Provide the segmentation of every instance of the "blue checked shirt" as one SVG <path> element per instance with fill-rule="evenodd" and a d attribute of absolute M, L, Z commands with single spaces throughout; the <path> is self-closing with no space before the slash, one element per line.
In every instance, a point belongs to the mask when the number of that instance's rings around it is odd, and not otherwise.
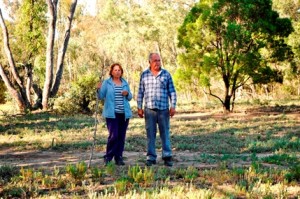
<path fill-rule="evenodd" d="M 162 110 L 169 109 L 169 101 L 170 99 L 171 106 L 172 108 L 176 108 L 176 104 L 177 100 L 176 93 L 172 78 L 169 72 L 163 69 L 162 68 L 157 76 L 155 76 L 151 73 L 150 69 L 147 69 L 141 74 L 138 93 L 137 98 L 137 103 L 138 109 L 142 109 L 143 101 L 144 99 L 145 101 L 145 107 L 151 109 L 157 109 Z"/>

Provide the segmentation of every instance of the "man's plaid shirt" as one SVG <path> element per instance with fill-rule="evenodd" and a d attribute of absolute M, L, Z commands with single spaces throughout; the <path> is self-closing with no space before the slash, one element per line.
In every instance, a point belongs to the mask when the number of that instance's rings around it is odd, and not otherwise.
<path fill-rule="evenodd" d="M 161 70 L 157 76 L 155 76 L 151 73 L 150 69 L 147 69 L 141 74 L 138 93 L 137 97 L 137 101 L 138 109 L 142 109 L 143 101 L 144 99 L 145 101 L 145 107 L 151 109 L 157 109 L 162 110 L 169 109 L 169 98 L 170 100 L 171 106 L 172 108 L 176 108 L 176 104 L 177 100 L 176 93 L 172 78 L 169 72 L 163 69 L 161 69 Z"/>

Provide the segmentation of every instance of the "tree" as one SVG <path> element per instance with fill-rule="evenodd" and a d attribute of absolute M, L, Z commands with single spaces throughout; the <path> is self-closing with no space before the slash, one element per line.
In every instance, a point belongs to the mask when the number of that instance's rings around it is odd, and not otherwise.
<path fill-rule="evenodd" d="M 291 22 L 288 18 L 280 18 L 277 12 L 272 10 L 272 4 L 271 0 L 218 0 L 216 1 L 204 0 L 195 5 L 188 14 L 179 30 L 179 46 L 184 48 L 186 51 L 178 56 L 179 62 L 184 66 L 180 69 L 190 71 L 184 74 L 190 74 L 192 78 L 197 78 L 200 84 L 208 88 L 207 93 L 216 98 L 222 103 L 224 110 L 229 111 L 233 111 L 236 90 L 250 80 L 254 83 L 265 83 L 273 81 L 282 81 L 281 71 L 273 67 L 279 62 L 283 61 L 292 57 L 292 53 L 289 46 L 283 41 L 293 30 Z M 223 98 L 218 94 L 218 90 L 214 91 L 212 83 L 215 79 L 223 81 Z"/>
<path fill-rule="evenodd" d="M 55 80 L 53 80 L 54 76 L 53 74 L 54 62 L 54 42 L 57 29 L 56 29 L 58 2 L 57 0 L 47 0 L 49 18 L 47 43 L 46 54 L 46 67 L 44 87 L 43 91 L 38 84 L 32 84 L 32 72 L 34 59 L 44 46 L 41 40 L 43 33 L 41 29 L 43 27 L 41 18 L 45 18 L 46 14 L 43 9 L 43 1 L 39 1 L 25 0 L 21 7 L 24 12 L 24 17 L 29 16 L 24 23 L 22 19 L 18 29 L 21 40 L 17 41 L 23 43 L 23 41 L 28 44 L 24 46 L 24 52 L 26 55 L 27 61 L 23 68 L 18 68 L 15 63 L 15 58 L 13 54 L 13 51 L 10 45 L 8 30 L 0 8 L 0 24 L 2 29 L 4 48 L 10 70 L 12 71 L 12 77 L 9 77 L 6 68 L 0 64 L 0 74 L 9 92 L 17 102 L 20 111 L 24 111 L 27 109 L 32 109 L 42 106 L 44 110 L 48 109 L 48 101 L 50 97 L 54 97 L 57 93 L 63 73 L 64 59 L 70 36 L 72 22 L 77 3 L 77 0 L 72 0 L 66 1 L 70 8 L 65 30 L 64 35 L 60 49 L 58 53 Z M 34 91 L 38 97 L 36 105 L 31 102 L 31 91 Z M 23 29 L 27 30 L 25 34 Z"/>
<path fill-rule="evenodd" d="M 299 38 L 300 30 L 300 12 L 299 14 L 300 3 L 299 1 L 291 0 L 285 0 L 284 2 L 279 0 L 273 0 L 273 8 L 277 11 L 279 12 L 280 16 L 289 17 L 292 21 L 293 26 L 295 30 L 288 38 L 287 43 L 291 46 L 294 53 L 294 57 L 293 61 L 287 63 L 285 69 L 285 79 L 286 81 L 284 83 L 285 87 L 284 87 L 287 91 L 288 89 L 289 94 L 296 95 L 300 96 L 300 42 Z"/>

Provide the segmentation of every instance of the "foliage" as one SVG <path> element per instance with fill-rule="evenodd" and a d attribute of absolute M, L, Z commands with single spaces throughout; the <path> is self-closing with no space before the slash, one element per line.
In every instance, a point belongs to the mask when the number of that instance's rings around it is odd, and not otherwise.
<path fill-rule="evenodd" d="M 85 170 L 86 166 L 83 162 L 62 167 L 58 164 L 55 168 L 48 167 L 33 160 L 37 167 L 26 166 L 8 180 L 0 180 L 3 188 L 0 197 L 7 198 L 11 196 L 20 197 L 45 198 L 66 196 L 74 198 L 83 198 L 91 196 L 98 198 L 147 198 L 228 198 L 226 197 L 237 198 L 263 197 L 284 198 L 297 196 L 299 191 L 298 178 L 299 151 L 298 144 L 299 127 L 297 115 L 299 108 L 299 101 L 277 102 L 279 101 L 268 101 L 268 106 L 250 105 L 240 105 L 244 111 L 231 114 L 221 114 L 214 106 L 208 107 L 192 104 L 188 108 L 186 104 L 178 103 L 178 115 L 171 120 L 171 135 L 174 154 L 175 165 L 171 168 L 163 166 L 163 162 L 159 157 L 156 165 L 152 167 L 144 167 L 145 159 L 143 154 L 146 147 L 143 119 L 132 118 L 128 130 L 126 145 L 129 146 L 126 153 L 137 154 L 135 159 L 130 159 L 127 166 L 118 167 L 112 162 L 106 166 L 98 158 L 95 162 L 99 162 L 90 170 Z M 0 142 L 3 149 L 14 149 L 24 152 L 42 150 L 43 155 L 56 153 L 55 157 L 65 151 L 73 150 L 77 157 L 86 157 L 86 153 L 91 144 L 81 144 L 90 137 L 94 127 L 94 119 L 90 116 L 80 114 L 68 116 L 50 112 L 33 113 L 26 115 L 18 115 L 1 117 Z M 96 149 L 99 156 L 105 151 L 107 131 L 98 130 Z M 267 153 L 251 153 L 251 144 L 259 141 L 267 145 L 260 145 L 262 151 Z M 197 143 L 198 147 L 187 150 L 179 147 L 185 143 Z M 8 155 L 2 162 L 15 162 L 15 156 Z M 51 148 L 51 142 L 54 137 L 59 148 Z M 19 153 L 20 159 L 24 157 L 23 153 Z M 8 167 L 8 173 L 13 171 Z"/>
<path fill-rule="evenodd" d="M 21 179 L 23 183 L 30 185 L 33 183 L 34 179 L 34 170 L 32 168 L 28 168 L 28 169 L 22 167 L 20 171 L 20 179 Z"/>
<path fill-rule="evenodd" d="M 91 113 L 93 109 L 92 109 L 95 104 L 96 100 L 96 84 L 98 83 L 99 79 L 96 74 L 90 74 L 92 75 L 81 76 L 78 80 L 73 82 L 71 85 L 69 90 L 56 100 L 55 101 L 55 108 L 58 112 L 63 113 L 69 113 L 73 114 L 76 113 Z"/>
<path fill-rule="evenodd" d="M 29 63 L 33 65 L 35 58 L 45 52 L 46 41 L 45 39 L 47 20 L 46 18 L 47 6 L 44 0 L 33 1 L 29 0 L 24 0 L 16 13 L 17 15 L 16 20 L 17 18 L 16 25 L 14 35 L 16 36 L 16 40 L 13 41 L 13 45 L 17 53 L 15 54 L 18 61 L 25 65 Z"/>
<path fill-rule="evenodd" d="M 153 170 L 154 169 L 146 167 L 143 169 L 138 165 L 132 167 L 130 166 L 129 165 L 128 171 L 128 175 L 129 179 L 133 181 L 133 183 L 136 183 L 142 186 L 146 186 L 152 183 L 154 179 L 154 175 Z"/>
<path fill-rule="evenodd" d="M 17 167 L 9 165 L 1 165 L 0 168 L 0 179 L 3 180 L 5 181 L 3 182 L 10 182 L 13 176 L 18 175 L 20 171 Z"/>
<path fill-rule="evenodd" d="M 191 166 L 187 167 L 187 168 L 184 175 L 184 179 L 189 182 L 191 182 L 196 179 L 199 175 L 199 171 L 195 168 L 196 167 Z"/>
<path fill-rule="evenodd" d="M 75 165 L 72 165 L 70 164 L 66 166 L 66 171 L 71 177 L 75 182 L 76 183 L 81 183 L 81 182 L 85 177 L 87 170 L 87 166 L 85 162 L 80 162 Z"/>
<path fill-rule="evenodd" d="M 289 182 L 294 181 L 300 182 L 300 167 L 298 163 L 298 165 L 296 164 L 294 165 L 290 168 L 290 170 L 285 176 L 285 177 Z"/>
<path fill-rule="evenodd" d="M 6 101 L 5 97 L 6 89 L 5 85 L 3 81 L 0 81 L 0 104 L 4 104 Z"/>
<path fill-rule="evenodd" d="M 18 5 L 17 12 L 13 13 L 14 20 L 11 20 L 11 25 L 8 30 L 5 20 L 1 14 L 1 21 L 3 32 L 3 40 L 6 56 L 8 60 L 5 65 L 5 69 L 9 66 L 9 69 L 13 72 L 9 73 L 8 70 L 4 70 L 2 64 L 0 66 L 2 71 L 1 75 L 10 94 L 15 100 L 20 112 L 27 112 L 41 108 L 47 110 L 49 98 L 56 96 L 59 87 L 63 72 L 63 65 L 65 54 L 70 36 L 71 23 L 73 18 L 73 14 L 76 8 L 77 0 L 72 1 L 68 19 L 65 23 L 68 28 L 65 31 L 63 43 L 57 58 L 57 71 L 55 77 L 53 74 L 54 62 L 54 52 L 55 34 L 59 31 L 56 29 L 57 15 L 57 1 L 48 1 L 46 2 L 41 0 L 35 1 L 26 0 L 19 3 Z M 37 72 L 37 78 L 33 78 L 34 74 L 33 71 L 36 58 L 43 57 L 44 53 L 46 58 L 46 67 L 44 89 L 40 87 L 42 79 Z M 49 19 L 48 33 L 46 33 L 47 16 Z M 47 12 L 47 4 L 50 11 L 53 7 L 53 12 Z M 10 40 L 11 35 L 13 35 L 14 40 Z M 45 36 L 47 34 L 47 41 Z M 33 98 L 34 95 L 36 99 Z M 39 71 L 43 70 L 35 70 Z"/>
<path fill-rule="evenodd" d="M 295 165 L 300 164 L 300 163 L 298 159 L 295 155 L 293 156 L 286 154 L 275 154 L 275 155 L 263 158 L 264 161 L 272 164 L 283 165 L 287 165 L 285 166 L 291 165 Z"/>
<path fill-rule="evenodd" d="M 284 18 L 280 18 L 277 12 L 272 10 L 271 0 L 255 1 L 234 1 L 220 0 L 213 3 L 206 1 L 201 1 L 193 7 L 186 17 L 182 25 L 179 30 L 179 46 L 184 47 L 186 51 L 179 56 L 179 62 L 184 66 L 182 70 L 188 71 L 184 73 L 185 79 L 196 79 L 197 83 L 201 84 L 209 89 L 208 93 L 220 100 L 224 108 L 228 111 L 230 110 L 230 102 L 234 103 L 236 90 L 245 84 L 251 77 L 254 83 L 268 83 L 272 81 L 282 82 L 282 73 L 275 68 L 272 68 L 273 65 L 292 57 L 292 53 L 289 46 L 283 41 L 293 30 L 290 19 Z M 215 88 L 212 83 L 222 81 L 223 85 L 224 94 L 222 98 L 217 93 L 219 89 Z"/>
<path fill-rule="evenodd" d="M 119 178 L 121 179 L 117 179 L 114 183 L 114 186 L 119 194 L 123 194 L 127 192 L 128 191 L 130 187 L 130 183 L 128 178 Z"/>
<path fill-rule="evenodd" d="M 110 175 L 115 175 L 117 171 L 116 168 L 116 164 L 113 164 L 115 163 L 111 161 L 109 162 L 108 163 L 105 168 L 105 172 Z"/>
<path fill-rule="evenodd" d="M 20 187 L 14 187 L 8 188 L 8 187 L 3 190 L 3 193 L 0 194 L 0 195 L 5 197 L 6 198 L 10 198 L 8 197 L 15 198 L 24 198 L 26 197 L 26 193 L 24 193 L 24 190 Z"/>
<path fill-rule="evenodd" d="M 81 75 L 85 75 L 91 71 L 101 73 L 107 74 L 108 70 L 108 66 L 115 62 L 121 63 L 124 69 L 124 76 L 130 84 L 134 95 L 136 94 L 139 80 L 139 76 L 142 71 L 148 67 L 148 56 L 149 52 L 160 52 L 162 56 L 163 67 L 169 69 L 173 75 L 178 66 L 176 59 L 179 50 L 176 45 L 177 41 L 177 29 L 182 21 L 189 8 L 194 4 L 194 0 L 178 0 L 174 1 L 156 0 L 144 0 L 143 3 L 136 1 L 97 0 L 96 16 L 83 15 L 77 18 L 77 26 L 74 30 L 67 55 L 70 59 L 69 65 L 69 69 L 66 73 L 66 78 L 68 82 L 70 79 L 75 80 Z M 181 84 L 180 80 L 176 82 L 176 86 Z"/>
<path fill-rule="evenodd" d="M 105 182 L 104 181 L 104 176 L 105 172 L 103 170 L 96 167 L 92 167 L 91 170 L 92 177 L 93 181 L 101 183 Z"/>

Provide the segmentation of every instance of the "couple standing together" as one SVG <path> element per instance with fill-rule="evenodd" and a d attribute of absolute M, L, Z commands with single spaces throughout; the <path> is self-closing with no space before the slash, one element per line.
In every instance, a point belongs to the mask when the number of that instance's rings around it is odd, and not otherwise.
<path fill-rule="evenodd" d="M 156 163 L 156 158 L 157 158 L 155 145 L 157 128 L 158 127 L 162 144 L 162 158 L 166 166 L 173 166 L 170 136 L 170 117 L 174 116 L 176 105 L 176 93 L 172 78 L 169 72 L 161 68 L 161 61 L 159 53 L 149 53 L 149 63 L 150 67 L 141 74 L 137 99 L 138 114 L 140 118 L 145 118 L 145 127 L 147 135 L 147 158 L 146 165 L 151 166 Z M 108 164 L 114 158 L 116 165 L 125 165 L 123 158 L 123 154 L 125 142 L 126 132 L 132 114 L 129 102 L 132 98 L 129 86 L 126 80 L 122 78 L 123 73 L 123 69 L 121 65 L 116 63 L 111 65 L 109 73 L 110 77 L 98 85 L 98 98 L 104 99 L 103 117 L 106 118 L 106 123 L 109 134 L 107 142 L 106 153 L 104 157 L 105 164 Z M 143 107 L 143 101 L 144 103 L 144 110 Z"/>

